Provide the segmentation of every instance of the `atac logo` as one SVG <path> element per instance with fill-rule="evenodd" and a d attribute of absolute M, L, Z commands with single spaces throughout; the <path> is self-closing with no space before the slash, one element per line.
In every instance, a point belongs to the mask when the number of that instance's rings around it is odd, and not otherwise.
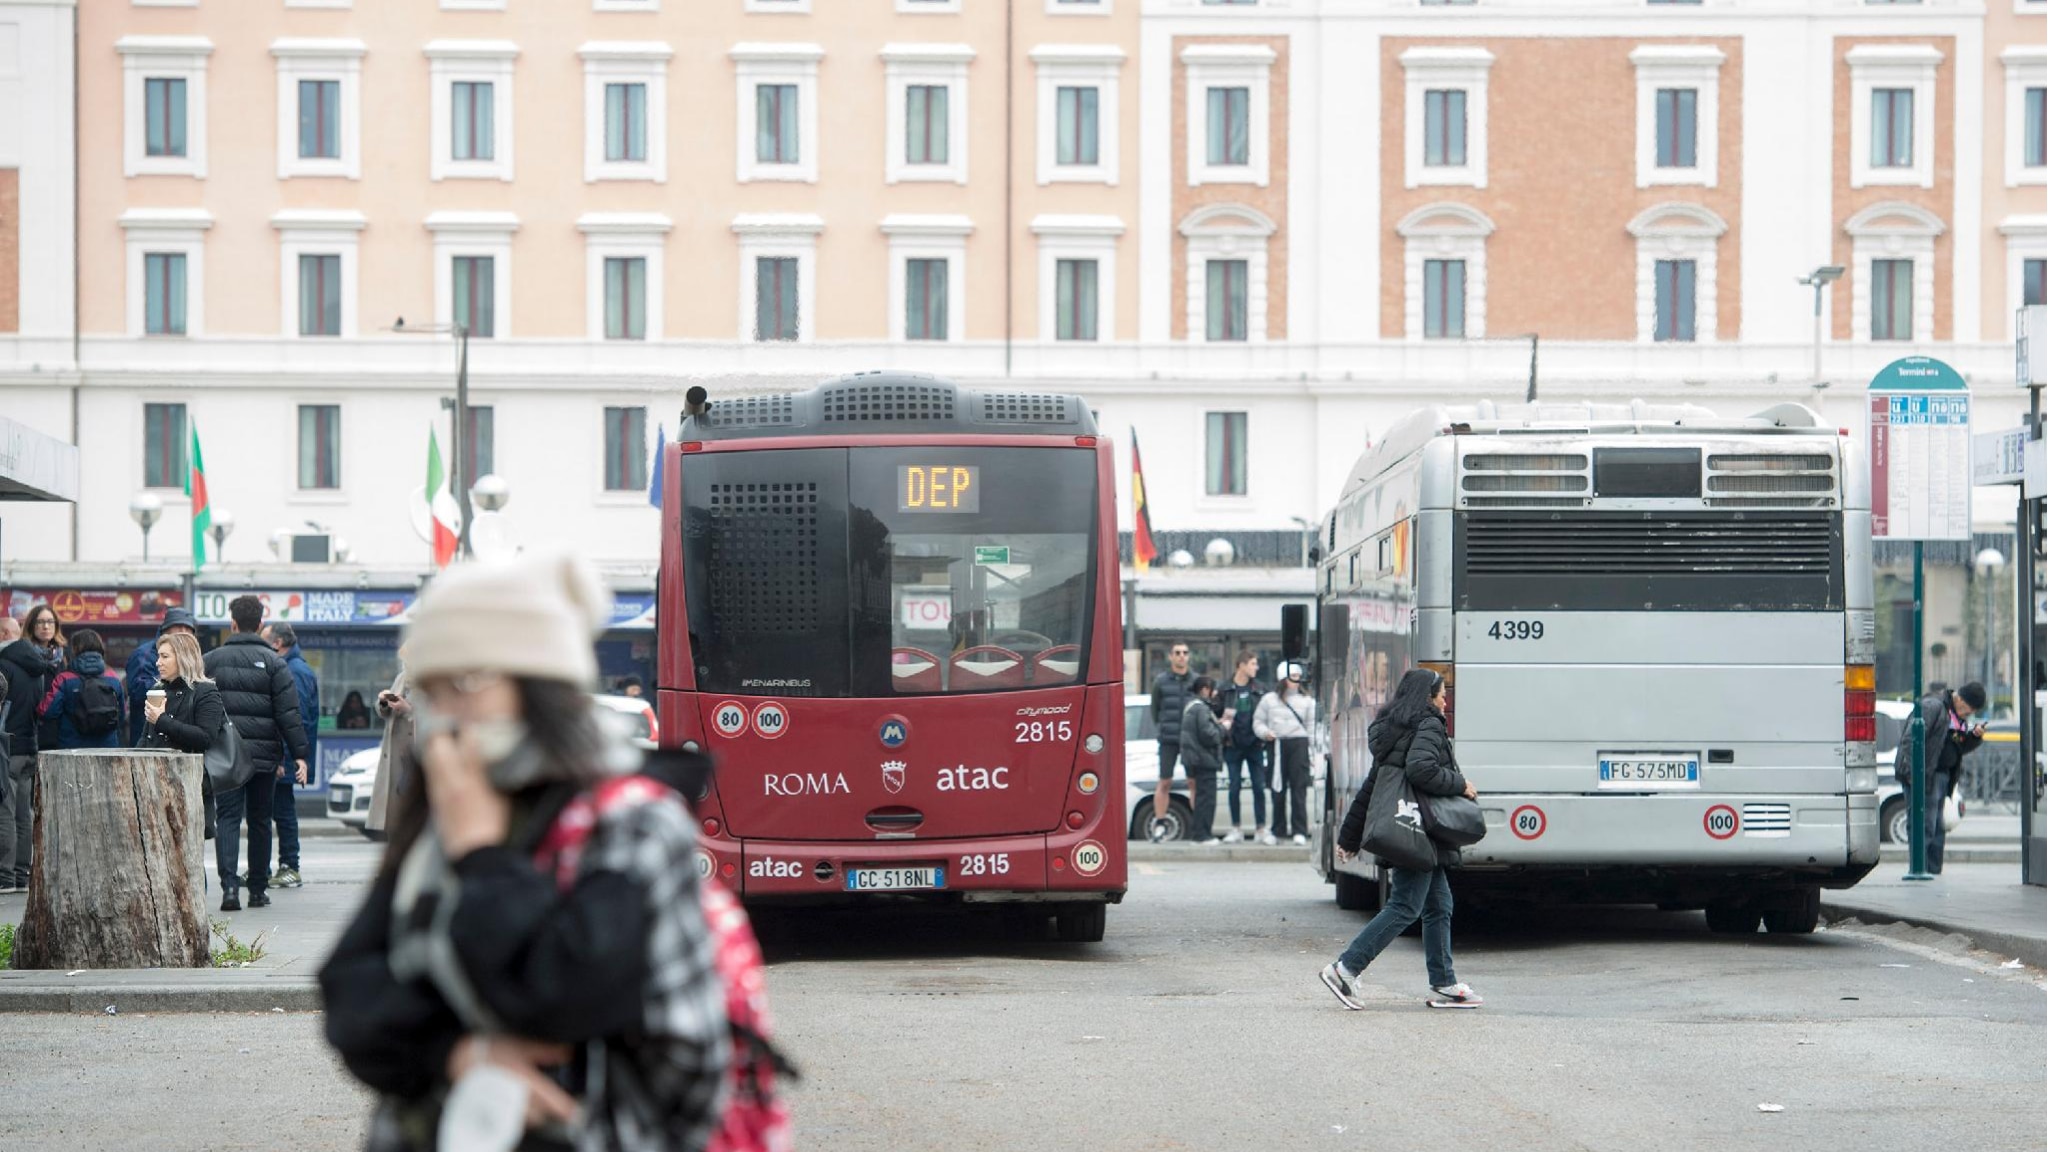
<path fill-rule="evenodd" d="M 772 858 L 760 858 L 750 862 L 748 870 L 749 878 L 799 878 L 804 874 L 801 865 L 793 861 L 776 860 Z"/>
<path fill-rule="evenodd" d="M 998 767 L 993 769 L 978 767 L 971 768 L 962 765 L 951 769 L 942 768 L 938 772 L 936 788 L 940 792 L 1006 790 L 1010 787 L 1006 779 L 1009 767 Z"/>
<path fill-rule="evenodd" d="M 901 793 L 905 786 L 907 765 L 905 761 L 888 761 L 881 765 L 882 778 L 885 789 L 891 794 Z"/>
<path fill-rule="evenodd" d="M 851 794 L 843 773 L 825 772 L 804 773 L 770 774 L 763 777 L 764 796 L 801 797 Z"/>

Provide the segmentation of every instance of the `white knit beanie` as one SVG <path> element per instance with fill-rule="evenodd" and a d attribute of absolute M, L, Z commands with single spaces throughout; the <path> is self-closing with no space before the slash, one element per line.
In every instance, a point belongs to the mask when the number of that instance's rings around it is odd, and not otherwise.
<path fill-rule="evenodd" d="M 594 686 L 598 675 L 593 642 L 610 617 L 612 597 L 595 572 L 584 561 L 566 554 L 544 554 L 499 561 L 470 562 L 454 566 L 435 579 L 413 610 L 405 641 L 407 676 L 415 682 L 427 677 L 481 671 Z"/>

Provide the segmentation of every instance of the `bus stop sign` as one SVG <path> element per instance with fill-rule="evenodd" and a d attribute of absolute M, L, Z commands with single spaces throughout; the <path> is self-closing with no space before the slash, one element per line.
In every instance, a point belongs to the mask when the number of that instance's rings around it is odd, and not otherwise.
<path fill-rule="evenodd" d="M 1930 357 L 1908 357 L 1890 363 L 1873 378 L 1869 391 L 1869 443 L 1873 539 L 1908 541 L 1969 541 L 1971 534 L 1971 481 L 1970 393 L 1967 383 L 1950 365 Z"/>

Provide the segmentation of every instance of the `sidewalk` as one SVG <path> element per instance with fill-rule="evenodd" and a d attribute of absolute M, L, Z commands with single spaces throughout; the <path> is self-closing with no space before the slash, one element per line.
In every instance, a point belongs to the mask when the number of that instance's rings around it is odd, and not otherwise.
<path fill-rule="evenodd" d="M 1904 865 L 1887 860 L 1852 889 L 1822 892 L 1822 913 L 1829 919 L 1853 918 L 1871 923 L 1903 923 L 1962 936 L 1980 949 L 2021 960 L 2037 968 L 2048 966 L 2048 891 L 2021 883 L 2018 863 L 1947 863 L 1942 874 L 1929 882 L 1903 881 Z"/>

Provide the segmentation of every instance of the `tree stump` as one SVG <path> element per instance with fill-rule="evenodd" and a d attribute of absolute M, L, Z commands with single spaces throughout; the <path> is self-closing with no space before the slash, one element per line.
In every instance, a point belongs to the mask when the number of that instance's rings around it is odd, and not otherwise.
<path fill-rule="evenodd" d="M 65 969 L 206 967 L 210 962 L 202 856 L 205 847 L 201 757 L 194 754 L 124 749 L 45 752 L 38 757 L 31 883 L 24 920 L 15 944 L 14 965 L 24 969 Z"/>

